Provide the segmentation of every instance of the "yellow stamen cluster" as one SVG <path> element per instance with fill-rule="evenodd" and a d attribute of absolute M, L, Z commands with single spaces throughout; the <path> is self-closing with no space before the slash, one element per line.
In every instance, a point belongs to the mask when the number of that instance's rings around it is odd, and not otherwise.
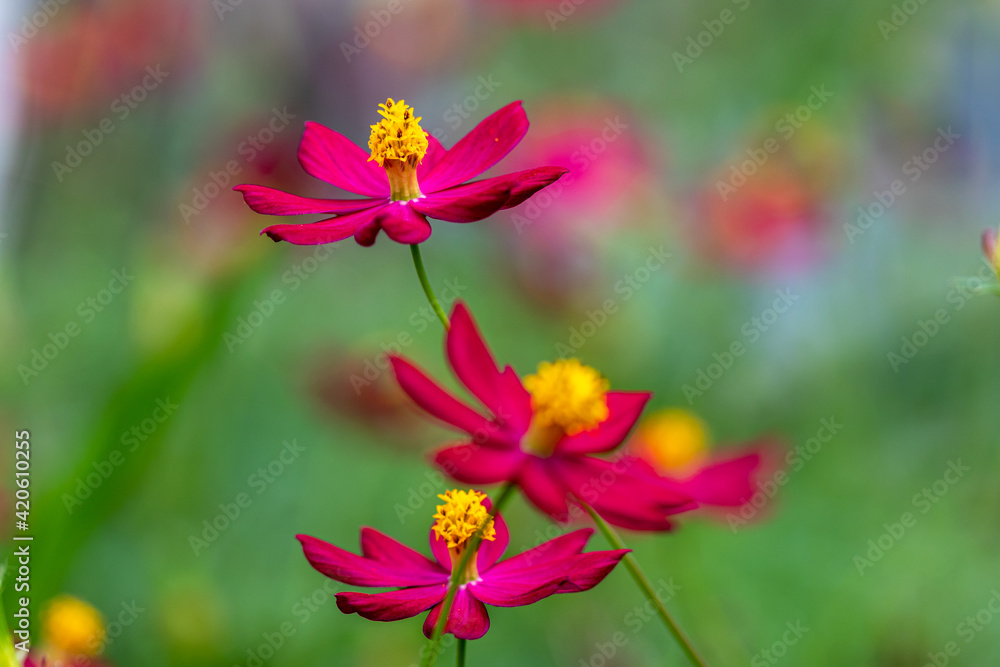
<path fill-rule="evenodd" d="M 531 395 L 534 414 L 533 427 L 537 429 L 556 428 L 567 434 L 572 435 L 594 428 L 606 419 L 609 414 L 606 395 L 610 384 L 596 369 L 582 364 L 578 359 L 565 359 L 552 362 L 543 362 L 539 365 L 537 373 L 524 378 L 524 385 Z"/>
<path fill-rule="evenodd" d="M 436 507 L 437 513 L 433 516 L 436 520 L 433 530 L 437 537 L 444 540 L 451 551 L 460 551 L 479 529 L 485 524 L 482 534 L 482 539 L 492 541 L 496 539 L 496 534 L 493 518 L 488 521 L 489 513 L 483 502 L 486 498 L 486 494 L 472 490 L 464 491 L 455 489 L 438 495 L 445 503 Z"/>
<path fill-rule="evenodd" d="M 384 104 L 380 104 L 379 114 L 383 117 L 380 122 L 371 126 L 369 145 L 371 152 L 370 160 L 376 160 L 383 168 L 390 159 L 406 163 L 412 167 L 419 163 L 428 149 L 428 140 L 426 134 L 419 125 L 421 118 L 414 115 L 413 109 L 402 100 L 397 102 L 390 98 Z"/>
<path fill-rule="evenodd" d="M 45 611 L 43 618 L 43 636 L 47 644 L 56 651 L 69 657 L 87 656 L 91 657 L 97 654 L 105 638 L 105 631 L 102 619 L 98 611 L 88 604 L 72 596 L 64 595 L 52 600 Z"/>
<path fill-rule="evenodd" d="M 702 460 L 707 449 L 709 439 L 706 425 L 701 419 L 692 413 L 682 409 L 666 409 L 655 414 L 643 421 L 636 433 L 636 440 L 644 455 L 659 470 L 664 472 L 681 469 Z"/>

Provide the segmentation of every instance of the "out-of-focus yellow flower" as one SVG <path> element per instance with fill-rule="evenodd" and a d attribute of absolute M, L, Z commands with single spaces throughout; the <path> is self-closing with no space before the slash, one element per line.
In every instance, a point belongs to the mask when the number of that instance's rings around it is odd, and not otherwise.
<path fill-rule="evenodd" d="M 53 599 L 44 612 L 42 634 L 44 642 L 54 655 L 75 658 L 81 656 L 94 657 L 105 640 L 105 631 L 102 617 L 96 609 L 80 599 L 68 595 L 64 595 Z"/>
<path fill-rule="evenodd" d="M 659 411 L 642 421 L 635 435 L 634 442 L 640 456 L 653 464 L 656 469 L 662 473 L 675 473 L 689 470 L 703 463 L 707 454 L 709 442 L 708 428 L 702 419 L 689 411 L 678 408 L 672 408 Z"/>

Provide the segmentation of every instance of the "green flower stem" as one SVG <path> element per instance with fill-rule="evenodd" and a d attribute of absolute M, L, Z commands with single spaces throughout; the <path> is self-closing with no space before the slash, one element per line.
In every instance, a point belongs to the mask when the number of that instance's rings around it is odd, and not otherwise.
<path fill-rule="evenodd" d="M 452 567 L 452 575 L 447 593 L 441 607 L 441 611 L 421 663 L 421 667 L 432 667 L 437 659 L 441 640 L 452 605 L 459 586 L 460 577 L 466 570 L 472 555 L 477 552 L 482 540 L 482 531 L 489 524 L 489 520 L 496 516 L 512 494 L 515 487 L 512 482 L 508 482 L 502 489 L 492 508 L 488 514 L 488 518 L 472 538 L 468 547 L 463 553 L 457 564 Z"/>
<path fill-rule="evenodd" d="M 466 656 L 467 642 L 465 639 L 458 640 L 457 653 L 457 667 L 465 667 L 466 659 L 465 661 Z"/>
<path fill-rule="evenodd" d="M 0 564 L 0 667 L 20 667 L 21 663 L 17 656 L 13 642 L 12 634 L 8 628 L 2 601 L 2 594 L 5 587 L 4 583 L 7 573 L 7 564 L 4 562 Z"/>
<path fill-rule="evenodd" d="M 641 569 L 633 555 L 629 553 L 623 559 L 627 569 L 643 594 L 647 598 L 682 649 L 691 663 L 697 667 L 706 667 L 706 663 L 702 659 L 679 627 L 655 592 L 649 580 Z M 615 549 L 625 549 L 623 542 L 611 526 L 605 522 L 595 510 L 586 503 L 581 503 L 610 545 Z"/>
<path fill-rule="evenodd" d="M 1000 283 L 991 283 L 981 286 L 978 290 L 979 294 L 1000 296 Z"/>
<path fill-rule="evenodd" d="M 432 308 L 446 330 L 450 330 L 450 323 L 447 316 L 435 295 L 426 274 L 418 244 L 411 244 L 410 247 L 414 265 L 421 285 L 426 296 Z"/>

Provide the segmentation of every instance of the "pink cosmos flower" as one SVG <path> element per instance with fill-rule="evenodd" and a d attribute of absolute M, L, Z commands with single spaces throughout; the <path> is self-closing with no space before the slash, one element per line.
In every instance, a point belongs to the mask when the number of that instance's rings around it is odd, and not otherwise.
<path fill-rule="evenodd" d="M 664 409 L 644 419 L 627 445 L 629 451 L 643 461 L 653 471 L 680 492 L 688 494 L 704 508 L 738 508 L 749 502 L 759 490 L 759 480 L 764 470 L 773 467 L 774 454 L 781 448 L 770 439 L 760 439 L 741 447 L 737 453 L 719 454 L 708 451 L 709 441 L 707 428 L 702 420 L 690 412 L 680 409 Z"/>
<path fill-rule="evenodd" d="M 397 590 L 379 593 L 342 592 L 337 594 L 337 605 L 343 613 L 356 613 L 369 620 L 392 621 L 410 618 L 431 609 L 422 628 L 429 638 L 438 620 L 454 567 L 473 543 L 470 538 L 485 524 L 482 541 L 470 558 L 466 570 L 458 575 L 458 586 L 444 630 L 462 639 L 478 639 L 488 631 L 490 623 L 485 605 L 512 607 L 530 604 L 555 594 L 581 592 L 591 589 L 604 579 L 629 550 L 581 552 L 593 531 L 588 529 L 574 531 L 498 563 L 509 542 L 508 530 L 500 514 L 487 523 L 489 502 L 481 492 L 453 490 L 439 496 L 446 502 L 437 507 L 436 521 L 430 533 L 430 545 L 434 561 L 370 527 L 361 528 L 361 556 L 310 536 L 298 535 L 306 557 L 315 569 L 333 579 L 347 584 L 368 587 L 391 587 Z"/>
<path fill-rule="evenodd" d="M 586 502 L 610 523 L 637 530 L 667 530 L 672 526 L 666 516 L 695 508 L 690 497 L 669 486 L 630 459 L 605 460 L 590 455 L 612 451 L 625 439 L 651 395 L 644 392 L 609 392 L 607 381 L 594 369 L 572 359 L 540 364 L 538 373 L 521 380 L 510 366 L 500 371 L 464 304 L 456 304 L 446 338 L 446 353 L 454 373 L 486 410 L 477 409 L 454 397 L 405 358 L 390 357 L 399 385 L 425 412 L 471 436 L 471 441 L 444 448 L 434 454 L 435 463 L 459 482 L 474 484 L 516 483 L 535 506 L 561 522 L 569 519 L 569 503 Z"/>
<path fill-rule="evenodd" d="M 668 218 L 662 184 L 646 135 L 628 108 L 610 101 L 592 101 L 580 96 L 562 95 L 538 103 L 533 114 L 532 130 L 508 161 L 515 170 L 538 163 L 572 168 L 569 173 L 532 200 L 506 214 L 512 224 L 493 226 L 494 231 L 506 232 L 502 239 L 504 275 L 516 281 L 518 288 L 547 308 L 563 308 L 587 301 L 609 278 L 609 239 L 648 225 L 648 221 Z"/>
<path fill-rule="evenodd" d="M 425 241 L 432 233 L 427 217 L 461 223 L 482 220 L 500 209 L 515 207 L 568 171 L 558 167 L 542 167 L 467 183 L 494 165 L 518 144 L 530 126 L 519 101 L 509 104 L 481 122 L 449 151 L 423 130 L 409 105 L 389 99 L 379 109 L 383 119 L 371 128 L 370 155 L 342 135 L 317 123 L 308 122 L 299 148 L 299 160 L 304 170 L 313 176 L 364 198 L 358 199 L 319 199 L 302 197 L 259 185 L 240 185 L 235 188 L 254 212 L 271 215 L 327 214 L 331 218 L 308 224 L 277 224 L 262 231 L 274 240 L 303 245 L 331 243 L 353 236 L 360 245 L 372 246 L 380 230 L 399 243 L 413 244 Z"/>
<path fill-rule="evenodd" d="M 998 231 L 995 229 L 987 229 L 982 236 L 982 248 L 985 256 L 1000 277 L 1000 244 L 998 244 Z"/>
<path fill-rule="evenodd" d="M 750 273 L 783 270 L 808 269 L 822 257 L 822 230 L 828 219 L 823 206 L 824 200 L 813 190 L 804 175 L 791 164 L 785 164 L 776 156 L 763 166 L 738 189 L 726 190 L 720 195 L 718 183 L 729 183 L 717 175 L 705 188 L 697 200 L 698 220 L 691 233 L 704 254 L 727 269 Z"/>

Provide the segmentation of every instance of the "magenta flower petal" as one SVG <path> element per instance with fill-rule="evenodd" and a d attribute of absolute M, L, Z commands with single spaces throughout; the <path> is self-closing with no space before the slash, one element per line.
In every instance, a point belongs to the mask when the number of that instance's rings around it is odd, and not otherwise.
<path fill-rule="evenodd" d="M 468 586 L 463 586 L 456 592 L 445 628 L 445 632 L 454 634 L 457 638 L 470 640 L 481 638 L 488 631 L 490 624 L 489 616 L 483 603 L 473 597 L 468 590 Z M 425 636 L 430 638 L 441 612 L 441 603 L 431 610 L 424 623 L 423 628 Z"/>
<path fill-rule="evenodd" d="M 429 532 L 428 540 L 431 551 L 435 559 L 440 565 L 444 569 L 450 573 L 452 569 L 451 557 L 445 540 L 438 536 L 432 528 Z"/>
<path fill-rule="evenodd" d="M 299 245 L 314 245 L 335 242 L 352 236 L 356 231 L 374 218 L 380 207 L 376 206 L 362 210 L 317 222 L 300 224 L 283 224 L 273 225 L 262 230 L 261 234 L 265 234 L 275 241 L 285 241 Z"/>
<path fill-rule="evenodd" d="M 589 457 L 564 457 L 559 460 L 559 473 L 576 497 L 592 506 L 601 516 L 611 523 L 634 530 L 669 530 L 671 523 L 666 516 L 694 509 L 697 505 L 689 496 L 662 479 L 643 460 L 632 457 L 619 457 L 615 462 Z"/>
<path fill-rule="evenodd" d="M 466 306 L 460 302 L 454 306 L 451 316 L 451 326 L 446 335 L 446 353 L 451 366 L 459 380 L 488 408 L 495 414 L 502 412 L 502 376 L 495 363 L 494 358 L 478 330 Z"/>
<path fill-rule="evenodd" d="M 509 530 L 501 514 L 498 513 L 494 518 L 495 540 L 484 540 L 481 545 L 477 558 L 477 568 L 480 572 L 484 572 L 490 569 L 503 555 L 510 541 Z"/>
<path fill-rule="evenodd" d="M 376 218 L 376 222 L 392 240 L 404 244 L 420 243 L 428 238 L 431 233 L 431 227 L 425 216 L 408 203 L 404 202 L 393 202 L 383 207 Z"/>
<path fill-rule="evenodd" d="M 496 111 L 481 122 L 452 148 L 443 157 L 428 174 L 426 180 L 421 182 L 422 189 L 426 192 L 433 192 L 445 189 L 463 182 L 484 172 L 504 157 L 522 140 L 530 125 L 519 100 Z"/>
<path fill-rule="evenodd" d="M 489 408 L 493 410 L 497 407 L 498 384 L 500 374 L 493 357 L 464 303 L 458 302 L 453 309 L 451 316 L 451 326 L 446 335 L 446 352 L 450 363 L 460 381 Z"/>
<path fill-rule="evenodd" d="M 504 370 L 500 386 L 503 412 L 495 416 L 507 426 L 507 432 L 521 436 L 528 431 L 533 414 L 531 398 L 529 393 L 524 387 L 515 370 L 511 366 L 507 366 Z"/>
<path fill-rule="evenodd" d="M 422 581 L 424 576 L 430 577 L 430 581 L 438 581 L 443 574 L 447 574 L 448 568 L 443 568 L 438 564 L 423 555 L 376 530 L 368 527 L 363 527 L 361 531 L 361 548 L 363 557 L 369 559 L 392 566 L 400 573 L 404 573 L 414 581 Z"/>
<path fill-rule="evenodd" d="M 570 171 L 561 167 L 548 166 L 526 170 L 513 175 L 518 177 L 518 181 L 511 189 L 509 198 L 502 207 L 502 209 L 512 208 L 524 202 L 539 190 L 548 186 Z"/>
<path fill-rule="evenodd" d="M 390 358 L 397 381 L 405 393 L 420 407 L 438 419 L 470 434 L 489 432 L 490 421 L 448 393 L 415 366 L 403 358 L 392 356 Z"/>
<path fill-rule="evenodd" d="M 545 578 L 539 585 L 523 581 L 513 581 L 497 584 L 487 577 L 469 586 L 469 593 L 483 603 L 499 607 L 514 607 L 532 604 L 540 600 L 558 593 L 564 581 L 560 579 Z"/>
<path fill-rule="evenodd" d="M 562 568 L 568 559 L 581 553 L 587 542 L 593 533 L 593 529 L 587 528 L 570 532 L 543 543 L 531 549 L 499 563 L 489 570 L 488 577 L 491 583 L 498 585 L 519 581 L 537 586 L 566 573 L 562 570 L 552 570 L 553 567 Z"/>
<path fill-rule="evenodd" d="M 305 535 L 297 535 L 307 559 L 316 570 L 335 580 L 354 585 L 376 587 L 401 586 L 420 586 L 446 582 L 450 572 L 443 569 L 434 569 L 426 566 L 416 567 L 412 565 L 418 554 L 398 542 L 395 547 L 401 553 L 407 551 L 413 552 L 406 559 L 402 566 L 395 562 L 374 560 L 359 556 L 316 538 Z M 428 564 L 433 565 L 431 561 L 424 559 Z M 386 541 L 392 539 L 383 536 Z"/>
<path fill-rule="evenodd" d="M 984 254 L 991 264 L 995 263 L 997 260 L 998 231 L 992 228 L 985 231 L 982 236 L 982 247 Z"/>
<path fill-rule="evenodd" d="M 367 247 L 373 245 L 381 229 L 376 217 L 372 216 L 361 225 L 360 224 L 354 233 L 355 240 L 360 246 Z"/>
<path fill-rule="evenodd" d="M 368 620 L 387 622 L 410 618 L 440 603 L 447 594 L 447 583 L 435 585 L 415 587 L 380 593 L 370 594 L 354 592 L 344 592 L 336 594 L 337 606 L 344 614 L 357 613 Z"/>
<path fill-rule="evenodd" d="M 635 510 L 624 512 L 618 512 L 608 508 L 595 505 L 595 509 L 608 523 L 628 530 L 640 532 L 670 532 L 677 526 L 675 522 L 661 513 L 643 512 Z"/>
<path fill-rule="evenodd" d="M 495 484 L 514 478 L 529 456 L 517 448 L 505 448 L 484 444 L 472 443 L 443 448 L 433 455 L 433 461 L 450 476 L 459 482 L 476 485 Z"/>
<path fill-rule="evenodd" d="M 549 185 L 566 173 L 566 169 L 555 167 L 543 167 L 472 182 L 438 191 L 430 191 L 423 197 L 412 201 L 410 205 L 430 217 L 451 222 L 467 223 L 484 219 L 499 210 L 517 205 L 539 190 Z"/>
<path fill-rule="evenodd" d="M 562 584 L 557 592 L 561 594 L 587 591 L 600 583 L 631 550 L 627 549 L 593 552 L 582 554 L 574 558 L 572 564 L 568 567 L 570 573 L 567 581 Z"/>
<path fill-rule="evenodd" d="M 388 180 L 382 167 L 376 161 L 369 161 L 369 154 L 341 134 L 316 122 L 307 121 L 298 152 L 299 161 L 304 170 L 311 175 L 345 190 L 371 197 L 388 197 L 390 193 Z"/>
<path fill-rule="evenodd" d="M 679 482 L 677 486 L 681 491 L 689 494 L 701 505 L 724 507 L 739 507 L 748 502 L 757 491 L 756 477 L 764 459 L 759 451 L 744 455 L 717 461 L 706 465 L 690 478 Z"/>
<path fill-rule="evenodd" d="M 629 550 L 580 553 L 592 534 L 593 529 L 582 529 L 559 537 L 501 563 L 482 574 L 482 580 L 470 588 L 471 593 L 485 603 L 497 606 L 518 606 L 531 603 L 553 594 L 585 591 L 590 589 L 606 577 Z"/>
<path fill-rule="evenodd" d="M 428 144 L 427 151 L 417 167 L 417 173 L 418 181 L 424 182 L 431 171 L 444 156 L 447 152 L 438 139 L 429 133 L 426 133 Z"/>
<path fill-rule="evenodd" d="M 580 454 L 599 453 L 612 450 L 622 443 L 635 424 L 652 394 L 645 392 L 608 392 L 607 397 L 609 415 L 607 419 L 594 429 L 563 438 L 558 446 L 558 452 L 566 454 Z"/>
<path fill-rule="evenodd" d="M 242 194 L 247 205 L 255 212 L 270 215 L 329 214 L 343 214 L 366 209 L 385 201 L 380 199 L 319 199 L 302 197 L 264 186 L 244 184 L 232 188 Z"/>
<path fill-rule="evenodd" d="M 543 511 L 559 521 L 565 521 L 568 517 L 568 507 L 566 497 L 567 489 L 558 482 L 559 474 L 552 460 L 529 456 L 519 474 L 518 481 L 521 488 L 530 501 Z"/>

